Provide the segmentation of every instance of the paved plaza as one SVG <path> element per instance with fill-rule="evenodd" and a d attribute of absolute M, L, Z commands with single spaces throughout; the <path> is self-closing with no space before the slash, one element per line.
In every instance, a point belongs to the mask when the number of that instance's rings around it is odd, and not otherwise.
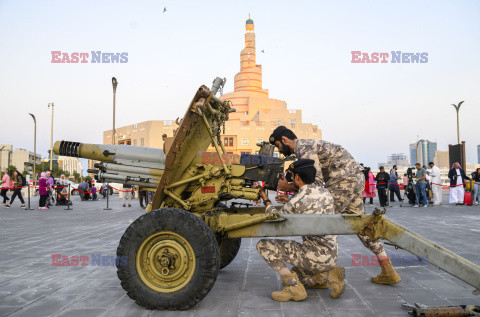
<path fill-rule="evenodd" d="M 480 305 L 480 298 L 471 294 L 472 287 L 408 253 L 390 246 L 385 246 L 403 281 L 395 286 L 372 285 L 369 278 L 379 272 L 380 268 L 371 263 L 371 253 L 360 242 L 356 236 L 339 236 L 339 264 L 346 267 L 347 291 L 337 300 L 330 299 L 329 290 L 308 290 L 308 298 L 302 302 L 279 303 L 270 299 L 270 292 L 281 289 L 281 281 L 267 265 L 258 254 L 255 247 L 257 239 L 244 239 L 239 253 L 234 261 L 219 273 L 216 283 L 205 299 L 189 311 L 177 312 L 149 311 L 135 304 L 121 287 L 114 265 L 92 265 L 92 255 L 115 256 L 119 240 L 128 225 L 144 212 L 134 200 L 132 208 L 123 208 L 119 198 L 115 196 L 111 201 L 112 210 L 104 211 L 106 201 L 81 202 L 77 195 L 74 199 L 73 211 L 65 211 L 63 205 L 39 212 L 37 199 L 32 200 L 35 211 L 27 211 L 19 208 L 19 203 L 15 202 L 15 208 L 0 208 L 0 316 L 252 316 L 403 316 L 407 316 L 407 312 L 400 305 L 405 302 L 432 305 Z M 480 265 L 480 226 L 480 207 L 454 206 L 445 205 L 426 208 L 400 208 L 397 201 L 394 207 L 388 208 L 387 217 Z M 52 266 L 52 254 L 89 256 L 88 266 Z M 367 204 L 367 209 L 370 213 L 374 208 Z M 448 197 L 444 192 L 444 204 Z"/>

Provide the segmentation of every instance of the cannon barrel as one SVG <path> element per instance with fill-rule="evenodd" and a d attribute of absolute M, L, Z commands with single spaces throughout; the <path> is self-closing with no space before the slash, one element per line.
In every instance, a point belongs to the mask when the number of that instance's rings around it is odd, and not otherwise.
<path fill-rule="evenodd" d="M 163 150 L 159 149 L 126 145 L 113 145 L 93 144 L 65 141 L 56 141 L 54 147 L 54 153 L 58 155 L 76 157 L 100 161 L 100 163 L 93 164 L 96 169 L 87 170 L 95 175 L 95 179 L 102 182 L 114 182 L 142 187 L 155 188 L 158 184 L 163 172 L 165 164 L 165 155 Z"/>

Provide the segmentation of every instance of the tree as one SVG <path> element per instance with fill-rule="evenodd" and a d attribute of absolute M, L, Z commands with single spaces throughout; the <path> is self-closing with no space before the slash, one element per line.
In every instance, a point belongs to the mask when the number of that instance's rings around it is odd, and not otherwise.
<path fill-rule="evenodd" d="M 80 175 L 79 173 L 75 171 L 76 172 L 73 172 L 74 181 L 77 183 L 80 183 L 81 179 Z"/>

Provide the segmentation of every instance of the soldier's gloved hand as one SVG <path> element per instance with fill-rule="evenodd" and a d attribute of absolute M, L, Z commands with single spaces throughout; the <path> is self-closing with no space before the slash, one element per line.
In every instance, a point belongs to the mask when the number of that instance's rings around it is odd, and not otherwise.
<path fill-rule="evenodd" d="M 288 182 L 285 178 L 278 179 L 277 190 L 287 192 L 294 191 L 295 189 L 294 185 Z"/>
<path fill-rule="evenodd" d="M 286 204 L 290 199 L 288 195 L 281 194 L 283 195 L 277 195 L 275 198 L 275 199 L 277 203 Z"/>

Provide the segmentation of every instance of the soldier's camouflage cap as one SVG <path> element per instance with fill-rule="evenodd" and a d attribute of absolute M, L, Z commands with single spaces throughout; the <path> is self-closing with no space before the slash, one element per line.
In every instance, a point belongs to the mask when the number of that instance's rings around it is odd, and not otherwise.
<path fill-rule="evenodd" d="M 269 139 L 270 144 L 275 145 L 275 141 L 280 141 L 282 137 L 286 131 L 289 131 L 289 129 L 284 126 L 279 126 L 274 130 Z"/>
<path fill-rule="evenodd" d="M 314 165 L 314 161 L 310 159 L 300 159 L 296 161 L 292 163 L 291 163 L 286 171 L 287 173 L 286 177 L 287 181 L 291 182 L 293 181 L 292 174 L 306 173 L 307 174 L 316 174 L 316 169 Z"/>

